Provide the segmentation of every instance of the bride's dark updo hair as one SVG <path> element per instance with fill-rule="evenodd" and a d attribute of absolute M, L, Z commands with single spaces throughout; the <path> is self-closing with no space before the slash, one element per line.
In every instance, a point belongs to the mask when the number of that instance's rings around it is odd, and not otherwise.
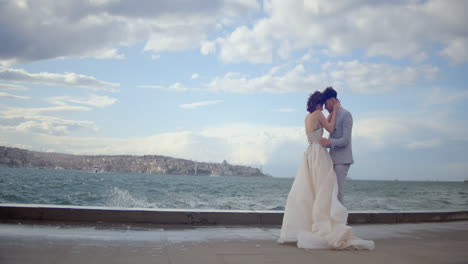
<path fill-rule="evenodd" d="M 307 111 L 311 113 L 315 111 L 317 105 L 323 105 L 324 101 L 324 97 L 322 93 L 319 91 L 317 91 L 315 92 L 309 96 L 307 103 Z"/>

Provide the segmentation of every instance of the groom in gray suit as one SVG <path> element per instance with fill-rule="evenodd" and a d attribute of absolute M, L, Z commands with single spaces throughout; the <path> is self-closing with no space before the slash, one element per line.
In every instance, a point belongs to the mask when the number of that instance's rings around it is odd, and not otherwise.
<path fill-rule="evenodd" d="M 337 177 L 338 189 L 338 199 L 343 205 L 344 189 L 345 181 L 350 167 L 354 162 L 352 152 L 352 131 L 353 121 L 351 113 L 342 107 L 339 107 L 336 116 L 336 121 L 335 130 L 330 135 L 329 139 L 323 137 L 320 141 L 321 145 L 330 149 L 329 153 L 333 161 L 334 169 Z M 340 101 L 337 98 L 337 92 L 331 87 L 327 87 L 324 92 L 325 107 L 329 113 L 333 112 L 336 104 Z"/>

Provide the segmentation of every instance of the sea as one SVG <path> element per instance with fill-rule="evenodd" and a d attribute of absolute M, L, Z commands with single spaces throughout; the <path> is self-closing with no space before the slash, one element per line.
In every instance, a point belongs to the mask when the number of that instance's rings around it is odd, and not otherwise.
<path fill-rule="evenodd" d="M 152 174 L 103 172 L 99 173 L 81 171 L 26 168 L 4 168 L 0 169 L 0 203 L 69 205 L 78 206 L 97 206 L 127 208 L 194 209 L 237 210 L 262 210 L 283 211 L 288 194 L 294 178 L 256 177 L 220 177 L 177 175 L 156 175 Z M 425 211 L 448 210 L 468 210 L 468 182 L 411 181 L 348 180 L 345 187 L 345 206 L 351 211 Z"/>

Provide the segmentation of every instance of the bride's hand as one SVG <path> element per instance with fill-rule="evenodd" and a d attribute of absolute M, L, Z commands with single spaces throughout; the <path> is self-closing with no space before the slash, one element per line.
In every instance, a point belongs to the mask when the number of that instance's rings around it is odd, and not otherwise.
<path fill-rule="evenodd" d="M 337 102 L 334 106 L 334 112 L 337 112 L 341 107 L 341 103 L 338 99 Z"/>

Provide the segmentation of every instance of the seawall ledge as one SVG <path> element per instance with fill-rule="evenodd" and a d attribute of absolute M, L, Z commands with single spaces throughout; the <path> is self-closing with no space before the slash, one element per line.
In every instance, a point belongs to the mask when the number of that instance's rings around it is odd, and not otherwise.
<path fill-rule="evenodd" d="M 170 209 L 148 208 L 126 208 L 91 206 L 79 206 L 36 204 L 0 204 L 0 222 L 15 222 L 30 221 L 43 223 L 52 222 L 81 223 L 130 224 L 137 224 L 197 226 L 227 225 L 240 226 L 278 226 L 282 224 L 283 211 L 253 210 L 224 210 L 202 209 Z M 454 221 L 468 220 L 468 210 L 439 210 L 437 211 L 415 211 L 393 212 L 371 211 L 351 211 L 348 216 L 348 224 L 387 224 Z"/>

